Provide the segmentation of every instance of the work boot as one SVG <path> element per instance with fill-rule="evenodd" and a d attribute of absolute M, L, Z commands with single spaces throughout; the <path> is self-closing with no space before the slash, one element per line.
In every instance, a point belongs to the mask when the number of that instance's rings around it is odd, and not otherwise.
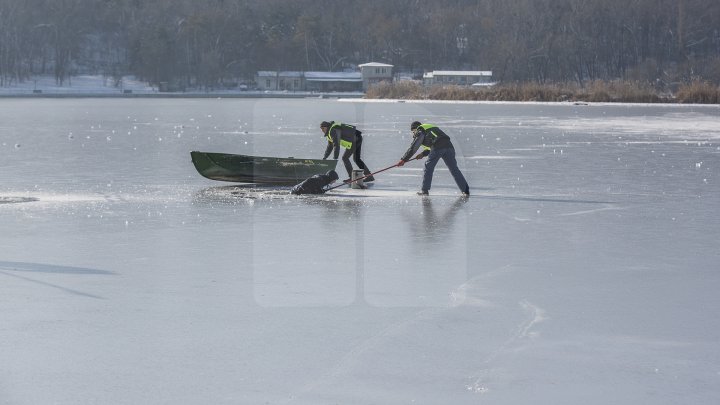
<path fill-rule="evenodd" d="M 372 176 L 370 171 L 369 170 L 365 170 L 364 173 L 365 176 L 369 176 L 362 180 L 365 182 L 371 182 L 375 181 L 374 177 Z"/>

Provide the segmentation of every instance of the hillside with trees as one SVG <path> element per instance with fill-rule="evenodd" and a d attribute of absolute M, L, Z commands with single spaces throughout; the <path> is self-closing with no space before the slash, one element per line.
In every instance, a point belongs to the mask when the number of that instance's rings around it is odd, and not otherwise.
<path fill-rule="evenodd" d="M 257 70 L 340 70 L 370 61 L 395 64 L 395 71 L 420 75 L 423 71 L 448 69 L 493 70 L 495 80 L 506 82 L 572 82 L 580 84 L 597 80 L 633 80 L 662 85 L 700 80 L 720 83 L 720 1 L 709 0 L 341 0 L 0 0 L 0 85 L 26 80 L 33 75 L 53 75 L 59 84 L 76 74 L 98 74 L 113 78 L 134 75 L 154 84 L 165 82 L 185 87 L 212 88 L 228 87 L 252 78 Z"/>

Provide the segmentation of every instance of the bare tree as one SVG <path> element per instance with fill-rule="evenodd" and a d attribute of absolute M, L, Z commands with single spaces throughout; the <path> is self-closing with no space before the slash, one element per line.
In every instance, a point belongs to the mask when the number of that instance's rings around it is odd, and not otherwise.
<path fill-rule="evenodd" d="M 441 2 L 430 0 L 208 0 L 204 2 L 181 0 L 0 0 L 0 84 L 22 80 L 34 74 L 52 73 L 60 84 L 78 70 L 97 72 L 118 78 L 129 72 L 154 83 L 171 82 L 186 86 L 215 87 L 253 76 L 257 70 L 337 70 L 371 60 L 395 64 L 395 70 L 417 72 L 436 69 L 493 70 L 496 79 L 508 81 L 576 81 L 581 84 L 589 80 L 623 78 L 667 83 L 700 78 L 720 81 L 720 3 L 703 0 L 449 0 Z"/>

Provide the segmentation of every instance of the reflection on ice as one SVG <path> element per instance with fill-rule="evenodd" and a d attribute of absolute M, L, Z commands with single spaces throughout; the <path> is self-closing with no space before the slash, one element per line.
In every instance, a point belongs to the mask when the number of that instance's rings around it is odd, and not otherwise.
<path fill-rule="evenodd" d="M 424 196 L 421 200 L 421 212 L 402 210 L 403 218 L 410 228 L 410 234 L 415 236 L 415 240 L 422 240 L 428 242 L 437 243 L 447 239 L 447 234 L 453 232 L 458 225 L 455 220 L 457 216 L 468 202 L 470 200 L 465 197 L 458 197 L 449 206 L 447 201 L 433 202 L 432 198 Z"/>
<path fill-rule="evenodd" d="M 40 263 L 12 262 L 0 261 L 0 270 L 19 272 L 41 273 L 64 274 L 88 274 L 109 275 L 115 273 L 103 270 L 68 266 L 53 265 Z"/>
<path fill-rule="evenodd" d="M 565 198 L 550 196 L 533 196 L 529 195 L 519 196 L 518 195 L 506 196 L 494 194 L 486 194 L 480 193 L 472 195 L 475 198 L 497 200 L 514 201 L 537 202 L 559 203 L 578 204 L 589 204 L 612 205 L 617 203 L 609 201 L 581 199 Z"/>
<path fill-rule="evenodd" d="M 18 262 L 12 262 L 0 261 L 0 277 L 4 276 L 40 286 L 47 287 L 77 296 L 96 299 L 103 299 L 101 296 L 71 288 L 62 285 L 58 282 L 52 282 L 46 278 L 39 278 L 45 275 L 61 275 L 72 276 L 95 275 L 114 275 L 115 273 L 103 270 L 68 266 L 55 265 L 40 263 Z"/>
<path fill-rule="evenodd" d="M 0 204 L 4 204 L 23 203 L 38 201 L 38 198 L 32 197 L 27 197 L 7 196 L 0 196 Z"/>
<path fill-rule="evenodd" d="M 249 184 L 244 186 L 240 184 L 231 186 L 218 186 L 205 188 L 195 193 L 194 198 L 195 202 L 204 203 L 235 204 L 249 200 L 270 200 L 294 198 L 296 196 L 290 195 L 290 187 L 279 187 L 256 185 Z"/>
<path fill-rule="evenodd" d="M 536 156 L 531 157 L 518 155 L 514 156 L 508 155 L 485 155 L 483 156 L 473 156 L 465 157 L 465 159 L 472 160 L 497 160 L 520 159 L 538 159 L 541 157 L 534 157 Z"/>
<path fill-rule="evenodd" d="M 348 187 L 342 187 L 331 190 L 324 194 L 314 195 L 292 195 L 289 187 L 280 187 L 257 185 L 236 185 L 232 186 L 218 186 L 203 189 L 195 193 L 194 198 L 195 202 L 204 203 L 235 204 L 252 200 L 283 200 L 287 202 L 297 201 L 310 204 L 345 201 L 346 200 L 373 201 L 377 204 L 390 206 L 410 198 L 418 200 L 414 190 L 409 190 L 405 187 L 381 186 L 370 185 L 367 189 L 355 189 Z M 454 197 L 459 195 L 456 191 L 438 188 L 432 192 L 434 198 Z"/>

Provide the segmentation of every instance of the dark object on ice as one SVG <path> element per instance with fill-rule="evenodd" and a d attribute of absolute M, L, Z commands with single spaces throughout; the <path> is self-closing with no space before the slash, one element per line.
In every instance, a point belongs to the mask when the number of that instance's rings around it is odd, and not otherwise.
<path fill-rule="evenodd" d="M 333 169 L 324 174 L 315 175 L 298 184 L 291 189 L 291 193 L 296 195 L 303 194 L 322 194 L 328 191 L 324 188 L 339 178 L 338 175 Z"/>
<path fill-rule="evenodd" d="M 192 151 L 191 155 L 194 166 L 201 175 L 212 180 L 249 183 L 285 185 L 294 185 L 313 175 L 324 173 L 335 168 L 337 161 L 332 160 L 284 158 L 254 156 L 233 154 L 215 153 Z"/>

